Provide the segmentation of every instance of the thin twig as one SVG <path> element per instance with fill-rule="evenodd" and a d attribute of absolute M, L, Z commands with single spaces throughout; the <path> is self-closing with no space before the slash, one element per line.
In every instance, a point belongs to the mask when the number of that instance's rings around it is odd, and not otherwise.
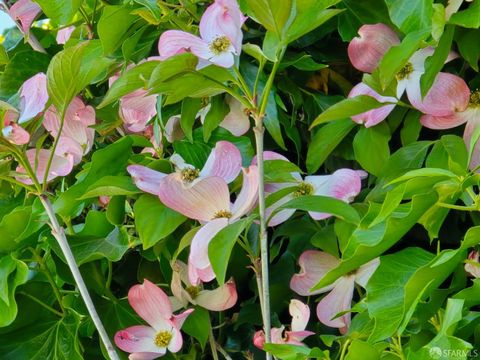
<path fill-rule="evenodd" d="M 52 234 L 57 241 L 60 247 L 74 278 L 76 284 L 79 290 L 81 296 L 84 301 L 90 316 L 98 332 L 111 360 L 120 360 L 99 317 L 84 281 L 75 260 L 67 241 L 64 230 L 59 224 L 55 215 L 51 202 L 45 194 L 40 195 L 40 199 L 50 219 L 52 230 Z"/>
<path fill-rule="evenodd" d="M 217 349 L 217 345 L 215 340 L 212 327 L 210 325 L 209 336 L 209 343 L 211 348 L 212 356 L 214 360 L 219 360 Z"/>

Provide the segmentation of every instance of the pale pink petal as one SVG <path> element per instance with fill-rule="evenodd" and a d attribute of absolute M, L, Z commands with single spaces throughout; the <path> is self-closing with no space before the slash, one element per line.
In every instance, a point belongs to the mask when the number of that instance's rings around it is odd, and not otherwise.
<path fill-rule="evenodd" d="M 188 276 L 188 272 L 187 265 L 181 261 L 177 260 L 172 267 L 173 272 L 172 275 L 172 279 L 170 288 L 176 300 L 181 304 L 176 308 L 181 308 L 187 306 L 189 302 L 192 302 L 192 299 L 188 292 L 184 289 L 182 281 L 186 277 Z M 172 303 L 173 307 L 175 308 L 175 304 Z M 192 284 L 187 284 L 188 287 Z"/>
<path fill-rule="evenodd" d="M 281 344 L 285 343 L 283 336 L 283 335 L 285 328 L 283 325 L 279 328 L 275 328 L 277 327 L 271 328 L 271 343 L 277 344 Z"/>
<path fill-rule="evenodd" d="M 67 157 L 70 154 L 73 158 L 73 164 L 76 165 L 80 163 L 83 157 L 84 149 L 81 145 L 71 138 L 67 137 L 61 136 L 56 147 L 55 152 L 56 155 Z"/>
<path fill-rule="evenodd" d="M 407 85 L 407 93 L 409 100 L 414 107 L 426 114 L 437 116 L 449 116 L 457 112 L 464 111 L 468 105 L 470 97 L 470 91 L 467 85 L 463 79 L 455 75 L 447 73 L 439 73 L 436 78 L 431 88 L 427 94 L 422 100 L 419 83 L 414 86 Z"/>
<path fill-rule="evenodd" d="M 244 215 L 248 213 L 254 207 L 258 197 L 258 186 L 259 178 L 258 169 L 256 165 L 251 165 L 247 168 L 242 168 L 243 176 L 243 182 L 241 190 L 232 206 L 232 213 L 233 215 L 231 219 L 232 221 L 240 218 Z"/>
<path fill-rule="evenodd" d="M 479 261 L 480 255 L 479 257 L 479 252 L 475 251 L 471 251 L 468 256 L 468 261 L 473 262 L 473 263 L 474 264 L 466 262 L 464 267 L 465 271 L 469 273 L 472 276 L 476 278 L 480 278 L 480 266 Z"/>
<path fill-rule="evenodd" d="M 338 313 L 350 310 L 351 308 L 351 302 L 353 297 L 354 285 L 354 276 L 342 276 L 336 283 L 332 291 L 323 298 L 317 305 L 317 317 L 322 323 L 330 327 L 341 328 L 349 328 L 351 313 L 347 313 L 337 318 L 333 319 Z"/>
<path fill-rule="evenodd" d="M 470 146 L 473 134 L 480 125 L 480 108 L 476 107 L 470 107 L 462 113 L 458 115 L 462 115 L 467 122 L 464 132 L 463 136 L 467 149 L 470 150 Z M 477 141 L 474 147 L 469 168 L 472 170 L 477 168 L 480 164 L 480 141 Z"/>
<path fill-rule="evenodd" d="M 280 160 L 289 161 L 286 157 L 280 154 L 273 151 L 264 151 L 263 153 L 263 157 L 265 161 L 270 160 Z M 258 165 L 257 162 L 257 155 L 255 155 L 252 160 L 251 164 L 254 165 Z"/>
<path fill-rule="evenodd" d="M 302 253 L 298 261 L 300 268 L 300 273 L 293 275 L 290 282 L 290 288 L 298 294 L 304 296 L 308 296 L 323 293 L 333 288 L 333 284 L 315 291 L 310 291 L 325 275 L 325 274 L 334 268 L 339 264 L 339 259 L 336 258 L 328 253 L 314 250 L 308 250 Z"/>
<path fill-rule="evenodd" d="M 218 55 L 214 55 L 209 58 L 208 60 L 212 63 L 218 66 L 226 68 L 229 68 L 233 66 L 235 62 L 235 59 L 233 53 L 229 51 L 231 49 L 229 49 L 224 52 Z"/>
<path fill-rule="evenodd" d="M 196 303 L 200 306 L 208 310 L 213 311 L 221 311 L 229 309 L 235 305 L 238 297 L 235 284 L 233 280 L 229 280 L 223 285 L 213 290 L 202 290 L 195 299 Z"/>
<path fill-rule="evenodd" d="M 196 36 L 192 35 L 192 34 L 177 30 L 170 30 L 163 32 L 159 40 L 158 49 L 161 59 L 163 60 L 178 54 L 186 52 L 190 52 L 202 59 L 209 60 L 213 55 L 209 48 L 208 43 Z"/>
<path fill-rule="evenodd" d="M 173 143 L 175 141 L 183 139 L 185 136 L 181 127 L 180 122 L 180 116 L 173 116 L 168 119 L 168 120 L 165 126 L 165 136 L 167 140 L 169 143 Z"/>
<path fill-rule="evenodd" d="M 111 199 L 111 197 L 109 196 L 99 196 L 98 200 L 101 207 L 102 207 L 106 208 L 109 203 Z"/>
<path fill-rule="evenodd" d="M 14 21 L 18 21 L 20 22 L 23 33 L 28 34 L 31 26 L 37 16 L 40 14 L 41 10 L 40 6 L 36 3 L 30 0 L 19 0 L 14 4 L 13 4 L 9 10 L 10 15 Z"/>
<path fill-rule="evenodd" d="M 183 339 L 179 329 L 174 327 L 171 331 L 172 335 L 172 340 L 171 338 L 170 342 L 167 347 L 170 352 L 175 353 L 181 350 L 183 343 Z"/>
<path fill-rule="evenodd" d="M 349 169 L 339 169 L 331 175 L 319 176 L 308 176 L 305 178 L 305 182 L 313 185 L 315 195 L 327 196 L 335 198 L 343 201 L 349 203 L 353 201 L 354 197 L 358 195 L 361 189 L 361 179 L 359 175 L 356 171 Z M 314 212 L 309 212 L 311 217 L 316 220 L 321 220 L 330 217 L 330 214 Z"/>
<path fill-rule="evenodd" d="M 156 333 L 155 329 L 151 327 L 147 326 L 137 325 L 128 328 L 117 332 L 114 337 L 115 344 L 122 350 L 129 353 L 146 353 L 157 353 L 157 357 L 164 353 L 166 352 L 164 350 L 162 353 L 161 349 L 154 344 L 154 340 Z"/>
<path fill-rule="evenodd" d="M 228 218 L 219 218 L 210 221 L 200 228 L 193 238 L 190 246 L 189 263 L 189 269 L 194 267 L 195 272 L 191 277 L 189 273 L 189 279 L 192 284 L 198 283 L 197 276 L 203 281 L 206 282 L 213 280 L 215 275 L 212 269 L 208 254 L 208 246 L 213 237 L 221 230 L 228 225 Z"/>
<path fill-rule="evenodd" d="M 120 102 L 119 113 L 128 131 L 136 133 L 145 131 L 147 124 L 157 113 L 156 107 L 157 101 L 157 95 L 146 95 L 147 91 L 140 89 L 121 98 Z"/>
<path fill-rule="evenodd" d="M 228 183 L 232 182 L 237 177 L 241 170 L 242 166 L 242 160 L 241 153 L 235 145 L 227 141 L 218 141 L 215 146 L 215 147 L 211 152 L 203 168 L 200 173 L 200 177 L 217 176 L 223 178 Z"/>
<path fill-rule="evenodd" d="M 58 44 L 64 44 L 70 39 L 71 35 L 75 29 L 75 27 L 73 26 L 69 26 L 59 30 L 57 33 L 56 40 Z"/>
<path fill-rule="evenodd" d="M 385 53 L 393 46 L 397 45 L 401 42 L 394 31 L 390 29 L 387 25 L 379 23 L 380 24 L 368 25 L 363 25 L 358 31 L 359 37 L 352 39 L 348 47 L 348 56 L 354 67 L 361 71 L 371 73 L 375 69 Z"/>
<path fill-rule="evenodd" d="M 145 279 L 143 284 L 135 285 L 129 290 L 128 299 L 130 304 L 137 314 L 156 330 L 163 329 L 166 325 L 166 321 L 172 317 L 172 307 L 168 297 L 163 290 L 148 280 Z"/>
<path fill-rule="evenodd" d="M 263 350 L 263 349 L 265 342 L 265 335 L 263 330 L 258 330 L 260 331 L 255 332 L 253 339 L 254 346 L 261 350 Z"/>
<path fill-rule="evenodd" d="M 294 345 L 303 346 L 302 340 L 309 336 L 316 334 L 312 331 L 308 331 L 304 330 L 302 331 L 286 331 L 285 334 L 285 339 L 286 337 L 285 343 Z"/>
<path fill-rule="evenodd" d="M 364 124 L 367 128 L 376 125 L 385 119 L 391 112 L 395 108 L 395 104 L 391 104 L 393 105 L 388 105 L 359 114 L 351 117 L 353 121 L 360 124 Z M 398 101 L 392 97 L 386 97 L 379 94 L 364 83 L 360 83 L 353 87 L 348 96 L 350 98 L 360 95 L 365 95 L 370 96 L 374 98 L 380 102 L 390 102 L 395 103 Z"/>
<path fill-rule="evenodd" d="M 173 173 L 163 178 L 160 183 L 160 188 L 158 194 L 162 203 L 174 210 L 192 219 L 203 221 L 209 221 L 215 218 L 220 211 L 230 211 L 230 196 L 228 186 L 222 178 L 216 177 L 203 178 L 187 186 L 183 182 L 179 173 Z"/>
<path fill-rule="evenodd" d="M 296 209 L 286 209 L 278 211 L 273 217 L 270 217 L 273 212 L 281 206 L 294 198 L 293 194 L 291 193 L 281 199 L 270 206 L 266 208 L 265 214 L 267 219 L 269 218 L 268 226 L 276 226 L 284 222 L 290 218 L 295 213 Z M 292 185 L 287 183 L 282 187 L 288 187 Z"/>
<path fill-rule="evenodd" d="M 204 281 L 207 282 L 213 280 L 216 276 L 211 266 L 209 266 L 203 269 L 197 268 L 190 262 L 189 261 L 188 268 L 188 274 L 189 280 L 193 285 L 198 286 Z M 191 302 L 195 302 L 194 300 Z"/>
<path fill-rule="evenodd" d="M 166 350 L 163 350 L 163 352 L 159 353 L 141 352 L 133 353 L 129 355 L 128 359 L 131 360 L 151 360 L 156 359 L 163 356 L 166 352 Z"/>
<path fill-rule="evenodd" d="M 35 173 L 39 183 L 43 183 L 43 181 L 47 165 L 51 154 L 51 150 L 41 149 L 37 153 L 36 149 L 31 149 L 26 152 L 28 160 Z M 73 158 L 70 154 L 66 157 L 55 155 L 54 154 L 47 179 L 48 182 L 59 176 L 66 176 L 73 170 Z M 17 180 L 26 184 L 32 185 L 33 181 L 31 179 L 18 175 Z M 19 165 L 16 170 L 19 174 L 26 174 L 26 170 L 21 166 Z"/>
<path fill-rule="evenodd" d="M 236 136 L 240 136 L 244 134 L 249 130 L 250 126 L 250 122 L 248 113 L 246 113 L 247 109 L 243 104 L 231 96 L 227 96 L 227 102 L 229 106 L 230 110 L 224 119 L 220 124 L 220 126 L 226 129 Z"/>
<path fill-rule="evenodd" d="M 171 320 L 175 328 L 180 329 L 183 325 L 188 316 L 195 310 L 193 309 L 188 309 L 177 315 L 173 315 L 172 319 Z"/>
<path fill-rule="evenodd" d="M 455 113 L 448 116 L 443 116 L 425 115 L 421 116 L 420 121 L 422 125 L 428 128 L 437 130 L 453 128 L 463 124 L 466 120 L 462 115 L 462 113 Z"/>
<path fill-rule="evenodd" d="M 20 90 L 20 117 L 18 121 L 21 124 L 33 118 L 41 112 L 43 111 L 48 100 L 47 85 L 46 75 L 43 73 L 38 73 L 24 82 Z"/>
<path fill-rule="evenodd" d="M 309 306 L 296 299 L 291 299 L 289 306 L 289 312 L 292 317 L 291 328 L 293 332 L 301 331 L 305 330 L 309 320 L 310 316 L 310 310 Z"/>
<path fill-rule="evenodd" d="M 24 129 L 20 126 L 14 122 L 7 121 L 9 122 L 3 127 L 2 132 L 3 137 L 7 139 L 10 142 L 16 145 L 24 145 L 29 143 L 30 139 L 30 134 Z"/>
<path fill-rule="evenodd" d="M 144 166 L 138 165 L 131 165 L 127 167 L 128 174 L 130 174 L 136 186 L 141 190 L 158 196 L 160 192 L 160 186 L 161 180 L 167 175 Z"/>
<path fill-rule="evenodd" d="M 380 258 L 376 258 L 363 265 L 356 271 L 355 276 L 355 282 L 357 283 L 364 288 L 366 288 L 366 286 L 369 280 L 376 270 L 380 264 Z"/>

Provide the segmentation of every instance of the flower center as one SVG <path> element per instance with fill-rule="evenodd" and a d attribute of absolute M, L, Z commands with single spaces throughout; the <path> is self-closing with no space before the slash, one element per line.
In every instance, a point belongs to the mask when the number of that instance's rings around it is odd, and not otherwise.
<path fill-rule="evenodd" d="M 313 193 L 314 189 L 312 185 L 308 183 L 304 182 L 303 182 L 298 185 L 297 190 L 294 191 L 293 194 L 294 197 L 297 197 L 305 195 L 310 195 Z"/>
<path fill-rule="evenodd" d="M 223 218 L 227 218 L 228 219 L 232 217 L 232 213 L 230 211 L 226 210 L 220 210 L 215 213 L 213 219 Z"/>
<path fill-rule="evenodd" d="M 397 80 L 402 80 L 409 77 L 409 75 L 414 71 L 413 66 L 409 61 L 397 74 L 396 76 Z"/>
<path fill-rule="evenodd" d="M 163 330 L 165 331 L 160 331 L 160 332 L 156 334 L 154 341 L 155 345 L 159 347 L 167 347 L 170 342 L 172 338 L 172 336 L 171 332 L 167 331 Z"/>
<path fill-rule="evenodd" d="M 190 295 L 192 299 L 195 299 L 198 295 L 200 291 L 200 288 L 197 286 L 189 286 L 184 290 L 186 290 L 189 295 Z"/>
<path fill-rule="evenodd" d="M 198 169 L 190 168 L 184 168 L 186 169 L 181 170 L 181 177 L 183 181 L 187 182 L 191 182 L 200 176 L 200 172 Z"/>
<path fill-rule="evenodd" d="M 471 94 L 469 102 L 469 106 L 474 107 L 480 107 L 480 89 L 479 91 L 478 89 L 471 93 Z"/>
<path fill-rule="evenodd" d="M 210 45 L 210 49 L 215 55 L 219 55 L 227 51 L 231 44 L 230 40 L 227 36 L 223 35 L 223 36 L 218 37 L 213 40 Z"/>

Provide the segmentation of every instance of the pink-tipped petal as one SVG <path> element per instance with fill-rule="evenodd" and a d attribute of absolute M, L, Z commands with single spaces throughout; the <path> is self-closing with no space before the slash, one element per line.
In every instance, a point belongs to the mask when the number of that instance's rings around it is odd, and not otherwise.
<path fill-rule="evenodd" d="M 163 290 L 145 278 L 143 285 L 142 283 L 134 286 L 129 290 L 128 299 L 130 304 L 137 314 L 151 326 L 158 331 L 166 326 L 165 322 L 172 317 L 172 307 L 168 297 Z"/>
<path fill-rule="evenodd" d="M 263 153 L 263 157 L 265 161 L 270 160 L 280 160 L 289 161 L 286 157 L 280 154 L 273 151 L 264 151 Z M 252 160 L 251 164 L 254 165 L 258 165 L 257 160 L 257 155 L 255 155 Z"/>
<path fill-rule="evenodd" d="M 265 342 L 265 335 L 263 330 L 260 330 L 254 333 L 253 342 L 254 346 L 261 350 L 263 350 L 263 349 Z"/>
<path fill-rule="evenodd" d="M 238 297 L 235 284 L 233 280 L 229 280 L 223 285 L 213 290 L 202 290 L 195 299 L 196 303 L 200 306 L 208 310 L 213 311 L 223 311 L 229 309 L 235 305 Z"/>
<path fill-rule="evenodd" d="M 57 33 L 56 40 L 58 44 L 64 44 L 70 39 L 71 35 L 75 29 L 75 26 L 69 26 L 59 30 Z"/>
<path fill-rule="evenodd" d="M 83 157 L 84 148 L 81 145 L 71 138 L 61 136 L 58 142 L 55 152 L 56 155 L 67 157 L 69 155 L 73 157 L 73 164 L 76 165 L 80 163 Z"/>
<path fill-rule="evenodd" d="M 428 128 L 437 130 L 454 128 L 461 125 L 466 122 L 466 120 L 462 113 L 455 113 L 448 116 L 443 116 L 425 115 L 421 116 L 420 121 L 422 125 Z"/>
<path fill-rule="evenodd" d="M 304 330 L 305 331 L 286 331 L 285 334 L 286 339 L 285 343 L 294 345 L 303 346 L 302 340 L 309 336 L 316 334 L 312 331 L 308 331 Z"/>
<path fill-rule="evenodd" d="M 10 142 L 16 145 L 25 145 L 30 141 L 30 137 L 29 133 L 15 122 L 18 117 L 18 112 L 11 110 L 7 110 L 4 116 L 4 126 L 2 130 L 2 135 Z"/>
<path fill-rule="evenodd" d="M 40 14 L 41 10 L 40 6 L 36 3 L 30 0 L 19 0 L 13 4 L 9 10 L 9 14 L 14 21 L 19 21 L 21 25 L 22 30 L 24 34 L 29 34 L 30 28 L 36 17 Z"/>
<path fill-rule="evenodd" d="M 465 118 L 467 123 L 464 132 L 463 136 L 467 149 L 471 150 L 470 149 L 472 137 L 476 130 L 480 125 L 480 108 L 476 107 L 470 107 L 464 112 L 459 114 Z M 477 141 L 474 147 L 469 168 L 472 170 L 477 168 L 480 164 L 480 141 Z"/>
<path fill-rule="evenodd" d="M 251 211 L 255 204 L 257 200 L 258 196 L 258 169 L 256 165 L 251 165 L 247 168 L 242 168 L 243 176 L 243 181 L 242 188 L 237 198 L 232 206 L 232 213 L 233 215 L 231 219 L 232 221 L 241 217 Z"/>
<path fill-rule="evenodd" d="M 154 339 L 157 332 L 152 327 L 139 325 L 137 326 L 133 326 L 123 330 L 117 332 L 114 337 L 115 344 L 122 350 L 129 353 L 156 353 L 157 357 L 166 352 L 163 351 L 154 344 Z"/>
<path fill-rule="evenodd" d="M 46 75 L 43 73 L 38 73 L 24 82 L 20 90 L 20 117 L 18 121 L 21 124 L 33 118 L 41 112 L 43 111 L 48 100 L 47 85 Z"/>
<path fill-rule="evenodd" d="M 189 279 L 192 284 L 196 282 L 197 275 L 202 281 L 207 282 L 212 280 L 216 277 L 212 269 L 211 271 L 211 265 L 208 253 L 208 247 L 211 240 L 217 233 L 228 225 L 228 218 L 218 218 L 207 223 L 199 229 L 193 238 L 190 246 L 189 263 L 189 268 L 195 268 L 195 276 L 190 276 Z"/>
<path fill-rule="evenodd" d="M 480 266 L 479 261 L 480 257 L 479 252 L 475 251 L 471 251 L 468 256 L 468 261 L 470 261 L 466 263 L 464 267 L 465 271 L 469 273 L 472 276 L 476 278 L 480 278 Z"/>
<path fill-rule="evenodd" d="M 183 139 L 185 136 L 180 124 L 180 116 L 173 116 L 168 119 L 168 120 L 165 126 L 165 137 L 169 143 L 173 143 L 175 141 Z"/>
<path fill-rule="evenodd" d="M 464 111 L 468 105 L 470 97 L 470 91 L 467 85 L 463 79 L 455 75 L 441 72 L 437 76 L 432 86 L 426 96 L 422 99 L 419 83 L 411 84 L 407 84 L 407 92 L 408 98 L 412 105 L 420 111 L 426 114 L 437 116 L 450 116 L 457 112 Z"/>
<path fill-rule="evenodd" d="M 269 222 L 268 221 L 268 226 L 276 226 L 284 222 L 290 218 L 295 213 L 296 209 L 287 209 L 281 210 L 274 215 L 270 219 L 271 214 L 278 208 L 294 198 L 293 194 L 290 193 L 278 201 L 268 207 L 267 208 L 265 214 L 267 219 L 270 218 Z M 292 184 L 286 184 L 280 188 L 292 186 Z"/>
<path fill-rule="evenodd" d="M 47 165 L 51 154 L 51 150 L 41 149 L 37 153 L 36 149 L 31 149 L 26 151 L 27 158 L 31 166 L 34 171 L 39 182 L 43 184 L 43 181 Z M 65 157 L 56 155 L 54 155 L 52 161 L 47 179 L 48 182 L 59 176 L 66 176 L 73 170 L 73 157 L 69 155 Z M 23 176 L 15 177 L 19 181 L 29 185 L 33 184 L 32 180 Z M 22 166 L 18 166 L 16 171 L 21 174 L 26 174 L 26 170 Z"/>
<path fill-rule="evenodd" d="M 121 98 L 120 102 L 119 113 L 127 130 L 133 133 L 137 133 L 145 131 L 148 125 L 147 124 L 157 113 L 156 107 L 157 101 L 157 95 L 147 95 L 147 90 L 140 89 Z"/>
<path fill-rule="evenodd" d="M 285 328 L 282 324 L 282 326 L 278 328 L 275 327 L 271 328 L 271 343 L 278 344 L 284 344 L 285 342 L 283 336 Z"/>
<path fill-rule="evenodd" d="M 229 112 L 224 119 L 219 125 L 231 132 L 235 136 L 240 136 L 244 134 L 249 130 L 250 126 L 250 122 L 248 113 L 246 113 L 247 109 L 244 105 L 234 98 L 230 96 L 227 97 L 227 102 L 230 108 Z"/>
<path fill-rule="evenodd" d="M 138 353 L 133 353 L 129 355 L 128 360 L 151 360 L 156 359 L 163 356 L 166 353 L 164 352 L 159 353 L 141 352 L 136 352 Z"/>
<path fill-rule="evenodd" d="M 350 310 L 351 308 L 351 302 L 353 297 L 354 285 L 354 276 L 344 276 L 337 280 L 334 287 L 331 292 L 324 297 L 317 305 L 317 317 L 322 323 L 330 327 L 341 328 L 349 328 L 351 313 L 347 313 L 337 318 L 333 319 L 338 313 Z"/>
<path fill-rule="evenodd" d="M 223 178 L 228 183 L 232 182 L 237 177 L 241 170 L 242 166 L 242 160 L 241 153 L 235 145 L 227 141 L 219 141 L 211 152 L 203 168 L 200 173 L 201 177 L 217 176 Z"/>
<path fill-rule="evenodd" d="M 339 264 L 339 259 L 336 258 L 328 253 L 314 250 L 308 250 L 302 253 L 298 261 L 300 268 L 300 273 L 293 275 L 290 282 L 290 288 L 298 294 L 304 296 L 308 296 L 323 293 L 332 289 L 333 285 L 331 285 L 315 291 L 310 291 L 325 275 L 328 272 Z"/>
<path fill-rule="evenodd" d="M 368 25 L 363 25 L 358 31 L 359 37 L 352 39 L 348 47 L 348 56 L 354 67 L 361 71 L 370 73 L 374 71 L 383 56 L 391 47 L 399 44 L 400 42 L 398 37 L 395 32 L 386 25 L 379 23 L 380 24 Z"/>
<path fill-rule="evenodd" d="M 193 309 L 188 309 L 177 315 L 173 315 L 172 320 L 173 325 L 178 329 L 182 329 L 181 328 L 183 325 L 188 316 L 195 310 Z"/>
<path fill-rule="evenodd" d="M 192 35 L 192 34 L 177 30 L 170 30 L 163 32 L 159 40 L 158 49 L 161 58 L 166 59 L 175 55 L 189 51 L 198 57 L 205 60 L 209 60 L 213 55 L 209 48 L 208 43 L 196 36 Z"/>
<path fill-rule="evenodd" d="M 230 211 L 230 196 L 228 186 L 222 178 L 214 177 L 204 178 L 187 185 L 184 184 L 179 173 L 173 173 L 163 178 L 160 184 L 160 188 L 158 194 L 162 203 L 174 210 L 192 219 L 203 221 L 209 221 L 215 218 L 220 211 Z"/>
<path fill-rule="evenodd" d="M 380 258 L 376 258 L 363 265 L 356 271 L 355 276 L 355 282 L 357 283 L 364 288 L 366 288 L 366 286 L 369 280 L 376 270 L 380 264 Z"/>
<path fill-rule="evenodd" d="M 309 306 L 296 299 L 291 299 L 289 306 L 289 312 L 292 317 L 291 328 L 293 332 L 301 331 L 305 330 L 309 320 L 310 316 L 310 310 Z"/>
<path fill-rule="evenodd" d="M 304 181 L 314 186 L 314 195 L 329 196 L 341 200 L 348 203 L 352 202 L 355 196 L 359 195 L 361 188 L 361 179 L 359 175 L 356 171 L 349 169 L 339 169 L 331 175 L 319 176 L 307 176 Z M 330 214 L 314 212 L 309 212 L 311 217 L 316 220 L 321 220 L 330 217 Z"/>
<path fill-rule="evenodd" d="M 394 108 L 396 104 L 392 104 L 368 111 L 364 113 L 352 116 L 352 120 L 359 124 L 363 124 L 367 127 L 371 127 L 378 124 L 386 118 L 391 112 Z M 370 96 L 374 98 L 380 102 L 391 102 L 395 103 L 398 101 L 392 97 L 386 97 L 379 94 L 364 83 L 359 83 L 351 90 L 348 96 L 350 98 L 360 95 L 365 95 Z"/>
<path fill-rule="evenodd" d="M 131 165 L 127 167 L 128 174 L 130 174 L 135 184 L 139 189 L 148 193 L 153 194 L 158 196 L 160 192 L 160 186 L 162 179 L 167 175 L 144 166 L 138 165 Z"/>

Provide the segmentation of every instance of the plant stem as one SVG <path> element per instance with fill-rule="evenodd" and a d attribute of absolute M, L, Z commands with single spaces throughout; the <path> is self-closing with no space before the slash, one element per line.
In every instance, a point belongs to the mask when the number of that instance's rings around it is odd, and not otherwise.
<path fill-rule="evenodd" d="M 215 340 L 212 327 L 210 325 L 209 336 L 209 343 L 211 348 L 212 356 L 214 360 L 219 360 L 217 349 L 216 341 Z"/>
<path fill-rule="evenodd" d="M 40 199 L 50 219 L 52 229 L 52 233 L 59 245 L 70 269 L 77 285 L 81 296 L 84 301 L 90 316 L 108 353 L 111 360 L 119 360 L 119 358 L 100 319 L 90 296 L 87 288 L 83 279 L 67 241 L 63 228 L 59 224 L 55 215 L 51 202 L 45 194 L 40 195 Z"/>
<path fill-rule="evenodd" d="M 56 149 L 63 129 L 65 118 L 66 113 L 66 109 L 63 109 L 61 114 L 61 118 L 59 128 L 52 147 L 50 150 L 51 151 L 47 164 L 43 180 L 43 192 L 45 192 L 47 188 L 47 182 L 48 176 L 53 159 L 54 158 Z"/>
<path fill-rule="evenodd" d="M 20 294 L 30 299 L 43 307 L 56 315 L 63 318 L 64 314 L 56 310 L 50 306 L 46 304 L 37 298 L 25 292 L 21 291 L 17 294 Z"/>
<path fill-rule="evenodd" d="M 217 343 L 217 348 L 218 350 L 223 356 L 226 360 L 232 360 L 232 359 L 226 351 L 218 344 Z"/>

